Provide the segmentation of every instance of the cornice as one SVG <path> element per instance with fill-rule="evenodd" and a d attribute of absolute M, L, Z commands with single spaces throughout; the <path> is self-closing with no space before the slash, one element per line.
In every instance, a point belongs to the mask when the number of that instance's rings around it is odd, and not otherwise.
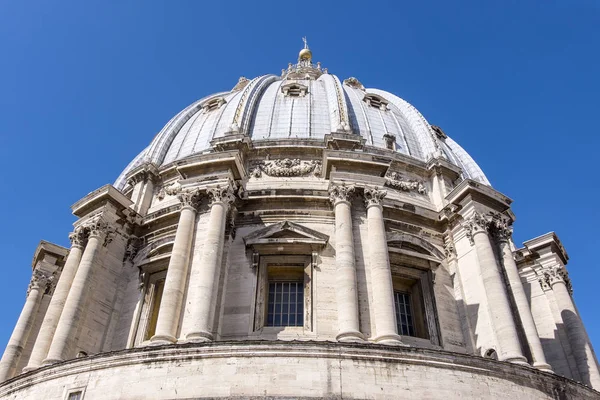
<path fill-rule="evenodd" d="M 565 266 L 568 262 L 569 258 L 567 253 L 562 243 L 558 237 L 554 232 L 549 232 L 545 234 L 529 240 L 523 243 L 526 249 L 533 253 L 538 253 L 538 254 L 546 249 L 551 251 L 554 254 L 558 255 Z"/>
<path fill-rule="evenodd" d="M 114 204 L 119 212 L 121 212 L 131 206 L 134 203 L 122 193 L 110 184 L 108 184 L 90 193 L 80 200 L 71 206 L 73 214 L 80 218 L 102 207 L 108 202 Z"/>
<path fill-rule="evenodd" d="M 464 201 L 469 195 L 473 201 L 484 204 L 498 212 L 503 212 L 508 211 L 513 200 L 487 185 L 479 183 L 470 179 L 465 179 L 452 190 L 445 198 L 449 204 L 462 207 Z"/>
<path fill-rule="evenodd" d="M 44 259 L 46 255 L 50 255 L 54 257 L 58 260 L 60 260 L 64 258 L 68 255 L 69 251 L 68 249 L 62 246 L 58 245 L 42 240 L 41 240 L 36 249 L 33 256 L 32 265 L 34 269 L 38 262 Z"/>

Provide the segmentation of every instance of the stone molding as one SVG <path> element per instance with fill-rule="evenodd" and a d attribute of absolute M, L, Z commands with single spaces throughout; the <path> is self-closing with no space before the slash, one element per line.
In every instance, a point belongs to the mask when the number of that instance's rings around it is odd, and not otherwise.
<path fill-rule="evenodd" d="M 294 342 L 272 341 L 250 341 L 246 342 L 225 341 L 212 343 L 191 343 L 175 345 L 138 347 L 124 350 L 96 354 L 83 358 L 75 358 L 41 369 L 32 370 L 0 384 L 0 396 L 25 397 L 34 382 L 42 388 L 62 388 L 54 392 L 62 394 L 63 387 L 77 376 L 84 374 L 104 386 L 90 385 L 87 394 L 92 396 L 108 389 L 121 390 L 119 386 L 127 384 L 126 380 L 111 380 L 107 378 L 128 368 L 138 368 L 142 380 L 152 376 L 145 371 L 175 369 L 179 375 L 192 380 L 199 367 L 206 364 L 206 360 L 220 360 L 223 366 L 231 359 L 250 360 L 247 364 L 259 369 L 276 359 L 287 359 L 299 368 L 309 368 L 314 364 L 306 363 L 310 359 L 336 360 L 336 364 L 346 360 L 349 367 L 339 372 L 347 379 L 357 374 L 360 365 L 369 368 L 381 368 L 381 371 L 414 370 L 423 375 L 436 374 L 446 382 L 454 377 L 448 373 L 474 377 L 476 381 L 494 385 L 494 391 L 478 392 L 486 399 L 492 399 L 502 387 L 522 394 L 522 390 L 514 391 L 515 386 L 528 393 L 547 393 L 540 398 L 597 398 L 598 392 L 582 384 L 561 376 L 510 363 L 501 362 L 478 356 L 431 349 L 371 344 L 345 344 L 311 341 Z M 314 387 L 290 389 L 290 394 L 296 397 L 315 396 Z M 169 374 L 160 374 L 161 381 L 148 380 L 152 390 L 168 380 Z M 361 383 L 363 387 L 381 390 L 381 386 L 373 379 Z M 398 378 L 394 390 L 398 392 L 411 387 Z M 327 369 L 312 371 L 316 378 L 322 372 L 322 382 L 326 381 Z M 466 397 L 473 396 L 473 389 L 470 385 L 464 393 Z M 188 375 L 180 375 L 186 365 L 191 365 Z M 171 398 L 190 398 L 189 393 L 183 393 Z M 214 374 L 221 369 L 207 369 L 206 373 Z M 49 399 L 59 398 L 49 393 Z M 132 369 L 125 372 L 132 375 Z M 226 381 L 230 385 L 236 381 Z M 327 395 L 325 391 L 319 395 Z"/>
<path fill-rule="evenodd" d="M 302 160 L 298 159 L 285 158 L 283 159 L 259 161 L 252 170 L 250 175 L 255 178 L 261 178 L 263 174 L 272 177 L 288 177 L 317 176 L 321 175 L 322 164 L 320 161 L 310 160 Z"/>
<path fill-rule="evenodd" d="M 415 191 L 423 195 L 427 193 L 424 183 L 422 181 L 414 180 L 408 180 L 404 179 L 400 173 L 394 172 L 388 172 L 385 177 L 387 186 L 404 191 L 410 192 L 411 191 Z"/>
<path fill-rule="evenodd" d="M 382 206 L 383 200 L 387 194 L 387 191 L 381 189 L 376 187 L 377 188 L 365 188 L 363 193 L 364 195 L 365 205 L 367 208 L 371 206 Z"/>
<path fill-rule="evenodd" d="M 353 185 L 347 185 L 344 183 L 340 184 L 332 184 L 329 189 L 329 198 L 331 202 L 334 206 L 339 202 L 343 201 L 344 202 L 350 202 L 353 194 L 355 193 L 356 187 Z"/>

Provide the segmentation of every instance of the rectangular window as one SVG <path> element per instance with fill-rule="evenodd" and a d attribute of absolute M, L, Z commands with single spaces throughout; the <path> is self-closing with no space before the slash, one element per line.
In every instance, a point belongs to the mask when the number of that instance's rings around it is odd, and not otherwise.
<path fill-rule="evenodd" d="M 145 340 L 149 340 L 155 333 L 160 305 L 164 288 L 165 280 L 163 279 L 154 283 L 154 289 L 153 296 L 151 304 L 151 314 L 150 312 L 145 339 Z"/>
<path fill-rule="evenodd" d="M 397 329 L 399 335 L 411 336 L 415 336 L 415 332 L 413 318 L 413 314 L 411 304 L 411 298 L 409 294 L 401 292 L 396 291 L 394 294 L 395 306 Z"/>
<path fill-rule="evenodd" d="M 293 281 L 286 282 L 269 282 L 267 322 L 266 326 L 278 327 L 287 326 L 304 326 L 304 287 L 303 282 Z"/>
<path fill-rule="evenodd" d="M 75 391 L 77 392 L 72 392 L 68 394 L 67 400 L 82 400 L 82 391 Z"/>

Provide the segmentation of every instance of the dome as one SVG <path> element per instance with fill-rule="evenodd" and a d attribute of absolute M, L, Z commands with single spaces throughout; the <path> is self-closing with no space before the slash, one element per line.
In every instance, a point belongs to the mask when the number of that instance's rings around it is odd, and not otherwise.
<path fill-rule="evenodd" d="M 124 171 L 115 186 L 107 184 L 86 195 L 70 207 L 76 217 L 68 248 L 42 240 L 35 252 L 25 304 L 0 361 L 0 399 L 154 399 L 229 398 L 394 399 L 407 392 L 411 398 L 497 399 L 500 392 L 508 398 L 599 398 L 600 368 L 573 299 L 566 265 L 569 255 L 553 231 L 529 240 L 517 249 L 512 239 L 512 200 L 492 187 L 471 157 L 438 127 L 430 124 L 412 105 L 387 91 L 365 88 L 356 78 L 340 79 L 304 56 L 280 74 L 240 79 L 230 91 L 207 96 L 178 113 Z"/>
<path fill-rule="evenodd" d="M 463 177 L 489 185 L 489 181 L 476 163 L 458 144 L 436 127 L 429 124 L 420 112 L 405 100 L 385 90 L 366 88 L 354 76 L 342 81 L 335 75 L 300 54 L 298 64 L 289 66 L 279 75 L 263 75 L 250 80 L 242 77 L 232 90 L 209 95 L 188 106 L 169 121 L 153 140 L 120 175 L 115 184 L 118 189 L 124 189 L 126 174 L 142 163 L 151 162 L 160 167 L 199 153 L 210 152 L 212 140 L 234 133 L 242 133 L 250 137 L 253 142 L 273 140 L 300 139 L 322 142 L 325 136 L 333 132 L 341 132 L 361 136 L 367 146 L 392 149 L 407 156 L 425 162 L 434 157 L 443 157 L 461 169 Z"/>

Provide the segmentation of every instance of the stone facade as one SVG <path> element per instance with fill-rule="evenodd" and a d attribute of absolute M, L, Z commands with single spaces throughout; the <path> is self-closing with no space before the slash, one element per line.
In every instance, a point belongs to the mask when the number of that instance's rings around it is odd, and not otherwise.
<path fill-rule="evenodd" d="M 511 238 L 511 200 L 493 189 L 473 160 L 437 127 L 430 126 L 414 108 L 392 94 L 366 89 L 354 78 L 341 82 L 312 61 L 304 49 L 297 64 L 287 68 L 279 79 L 240 80 L 231 93 L 202 99 L 175 117 L 114 184 L 97 189 L 72 206 L 75 221 L 70 250 L 43 241 L 36 252 L 26 303 L 0 364 L 0 397 L 8 399 L 67 399 L 78 392 L 86 399 L 238 397 L 319 398 L 524 398 L 543 399 L 600 398 L 600 376 L 596 357 L 571 295 L 572 289 L 565 267 L 568 256 L 554 232 L 535 238 L 516 250 Z M 273 95 L 270 130 L 293 129 L 294 115 L 288 120 L 273 111 L 278 106 L 312 104 L 315 108 L 302 116 L 319 129 L 319 107 L 324 107 L 328 132 L 324 136 L 259 138 L 262 108 Z M 215 123 L 209 147 L 167 162 L 174 149 L 192 137 L 199 144 L 212 128 L 208 121 L 199 128 L 189 121 L 218 116 L 228 124 Z M 362 92 L 363 117 L 351 98 Z M 281 80 L 279 92 L 270 88 Z"/>

